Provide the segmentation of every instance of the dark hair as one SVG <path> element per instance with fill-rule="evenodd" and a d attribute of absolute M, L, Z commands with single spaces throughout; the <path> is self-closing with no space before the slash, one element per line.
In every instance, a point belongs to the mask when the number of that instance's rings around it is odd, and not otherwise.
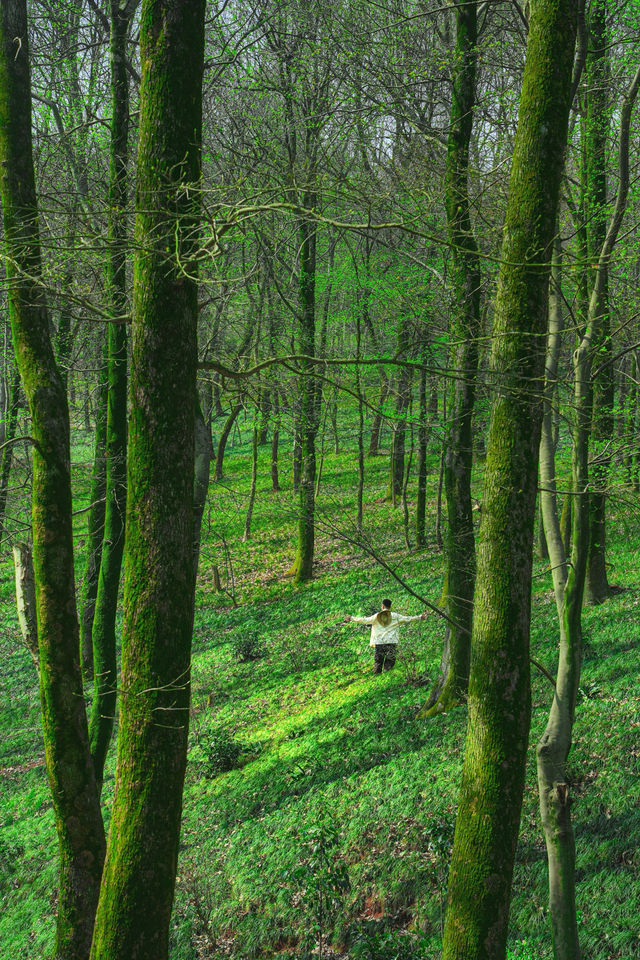
<path fill-rule="evenodd" d="M 391 605 L 391 600 L 387 599 L 383 599 L 382 602 L 382 606 L 387 609 L 390 609 L 392 604 Z"/>

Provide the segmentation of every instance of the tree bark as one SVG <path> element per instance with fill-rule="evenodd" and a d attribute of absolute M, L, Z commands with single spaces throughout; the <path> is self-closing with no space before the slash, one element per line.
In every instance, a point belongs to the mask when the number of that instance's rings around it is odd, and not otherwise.
<path fill-rule="evenodd" d="M 478 362 L 478 339 L 480 332 L 480 273 L 478 253 L 470 215 L 468 192 L 468 166 L 474 107 L 477 52 L 477 3 L 456 2 L 456 47 L 445 190 L 448 228 L 453 258 L 454 292 L 455 305 L 450 326 L 450 363 L 455 375 L 450 388 L 445 444 L 444 481 L 447 504 L 447 525 L 445 541 L 447 572 L 446 610 L 448 615 L 447 657 L 443 657 L 440 675 L 427 704 L 426 716 L 448 709 L 466 696 L 468 686 L 475 577 L 475 548 L 471 496 L 471 476 L 473 461 L 472 421 Z"/>
<path fill-rule="evenodd" d="M 15 578 L 16 604 L 20 628 L 23 640 L 31 656 L 39 675 L 39 662 L 36 605 L 35 582 L 32 551 L 30 546 L 25 543 L 18 543 L 13 546 Z"/>
<path fill-rule="evenodd" d="M 295 581 L 300 583 L 312 578 L 315 540 L 315 518 L 316 438 L 318 424 L 316 395 L 317 389 L 312 362 L 303 360 L 301 364 L 300 385 L 300 414 L 301 466 L 299 490 L 299 512 L 297 550 L 292 570 Z M 304 357 L 313 357 L 315 353 L 315 291 L 316 269 L 316 225 L 310 218 L 302 218 L 300 222 L 300 273 L 299 296 L 300 303 L 299 348 Z M 312 210 L 315 206 L 315 195 L 311 192 L 304 197 L 303 208 Z"/>
<path fill-rule="evenodd" d="M 223 479 L 223 470 L 224 456 L 227 442 L 237 418 L 242 408 L 242 402 L 238 402 L 232 409 L 226 421 L 220 436 L 218 443 L 215 462 L 214 479 L 217 482 Z"/>
<path fill-rule="evenodd" d="M 13 457 L 13 441 L 15 437 L 18 415 L 20 395 L 20 376 L 17 366 L 13 372 L 11 380 L 7 408 L 6 426 L 3 432 L 0 465 L 0 550 L 2 542 L 11 468 Z"/>
<path fill-rule="evenodd" d="M 417 491 L 416 522 L 416 546 L 418 550 L 423 549 L 426 545 L 426 498 L 427 476 L 427 446 L 429 431 L 427 419 L 426 382 L 427 377 L 426 369 L 422 369 L 420 373 L 419 390 L 419 415 L 418 438 L 418 463 L 417 470 L 418 474 Z"/>
<path fill-rule="evenodd" d="M 205 419 L 196 392 L 194 445 L 195 451 L 194 478 L 194 513 L 193 546 L 194 583 L 197 577 L 201 544 L 202 524 L 208 491 L 210 475 L 210 467 L 212 456 L 211 431 Z"/>
<path fill-rule="evenodd" d="M 601 313 L 596 319 L 593 348 L 597 356 L 593 371 L 594 381 L 592 429 L 592 454 L 596 459 L 591 473 L 589 554 L 585 595 L 587 602 L 597 604 L 604 602 L 610 594 L 606 566 L 606 491 L 611 457 L 609 452 L 613 431 L 614 388 L 608 282 L 608 269 L 605 265 L 600 309 Z M 609 128 L 609 64 L 606 21 L 607 9 L 606 0 L 596 0 L 591 8 L 589 22 L 589 42 L 585 67 L 587 83 L 587 109 L 585 145 L 587 240 L 588 255 L 587 272 L 590 282 L 592 273 L 590 265 L 596 262 L 605 239 L 607 224 L 607 147 Z"/>
<path fill-rule="evenodd" d="M 531 711 L 529 661 L 530 598 L 538 449 L 542 411 L 540 401 L 543 374 L 549 269 L 567 131 L 578 0 L 537 0 L 532 8 L 505 223 L 495 311 L 493 344 L 490 373 L 495 392 L 488 440 L 483 507 L 480 529 L 468 703 L 469 714 L 463 773 L 449 877 L 442 960 L 505 960 L 512 873 L 519 827 Z"/>
<path fill-rule="evenodd" d="M 389 380 L 384 370 L 380 367 L 380 392 L 372 425 L 368 452 L 368 456 L 377 456 L 379 452 L 381 430 L 383 417 L 384 405 L 387 399 L 389 392 Z"/>
<path fill-rule="evenodd" d="M 251 526 L 257 487 L 257 472 L 258 460 L 259 434 L 258 426 L 254 426 L 252 433 L 252 470 L 250 491 L 243 536 L 243 542 L 248 542 L 251 536 Z"/>
<path fill-rule="evenodd" d="M 271 469 L 272 489 L 275 493 L 279 491 L 279 474 L 278 465 L 279 443 L 280 415 L 279 398 L 278 388 L 274 388 L 274 403 L 273 407 L 274 413 L 274 423 L 272 432 L 271 451 Z"/>
<path fill-rule="evenodd" d="M 115 794 L 107 852 L 91 953 L 94 960 L 166 960 L 176 872 L 189 719 L 190 659 L 194 594 L 193 558 L 194 436 L 198 313 L 195 253 L 198 247 L 200 158 L 205 0 L 143 0 L 140 41 L 142 69 L 137 180 L 128 479 L 121 698 Z"/>
<path fill-rule="evenodd" d="M 54 359 L 46 300 L 41 282 L 42 270 L 32 149 L 29 42 L 25 0 L 13 0 L 0 4 L 0 187 L 2 200 L 10 317 L 17 363 L 31 415 L 33 441 L 32 522 L 40 671 L 40 688 L 46 764 L 51 789 L 60 856 L 60 864 L 55 956 L 61 960 L 87 960 L 104 854 L 104 833 L 89 744 L 79 659 L 79 635 L 75 595 L 70 464 L 69 417 L 65 386 Z"/>
<path fill-rule="evenodd" d="M 106 493 L 106 457 L 105 453 L 108 385 L 106 356 L 102 356 L 104 362 L 99 375 L 98 397 L 96 405 L 94 451 L 87 535 L 87 547 L 83 588 L 80 628 L 80 644 L 83 675 L 88 680 L 93 679 L 93 651 L 92 634 L 103 541 Z"/>
<path fill-rule="evenodd" d="M 130 2 L 124 8 L 119 0 L 112 0 L 110 50 L 112 109 L 108 228 L 107 292 L 112 319 L 108 328 L 108 383 L 105 457 L 106 461 L 106 481 L 104 533 L 92 634 L 94 689 L 89 729 L 91 750 L 98 784 L 102 783 L 105 762 L 115 717 L 117 685 L 116 638 L 116 614 L 125 536 L 127 432 L 127 329 L 125 321 L 128 311 L 126 280 L 128 131 L 129 127 L 129 106 L 126 46 L 130 19 L 137 4 Z"/>

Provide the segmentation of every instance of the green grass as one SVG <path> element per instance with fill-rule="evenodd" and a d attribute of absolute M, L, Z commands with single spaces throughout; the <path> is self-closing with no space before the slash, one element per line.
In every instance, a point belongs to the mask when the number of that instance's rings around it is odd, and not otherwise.
<path fill-rule="evenodd" d="M 290 451 L 283 449 L 282 470 L 286 489 L 275 495 L 268 488 L 268 447 L 261 449 L 260 480 L 251 542 L 240 542 L 247 494 L 247 437 L 228 450 L 225 482 L 210 490 L 196 605 L 191 733 L 179 871 L 172 935 L 172 960 L 194 960 L 222 955 L 304 957 L 322 932 L 336 953 L 362 960 L 439 957 L 441 917 L 465 731 L 465 708 L 423 723 L 415 718 L 438 668 L 443 629 L 436 616 L 406 629 L 397 669 L 374 678 L 366 628 L 340 623 L 345 613 L 368 613 L 389 593 L 399 609 L 412 614 L 422 609 L 362 552 L 338 539 L 335 528 L 352 531 L 356 472 L 352 448 L 337 455 L 327 449 L 320 495 L 316 580 L 297 589 L 286 576 L 294 554 L 296 504 L 285 471 Z M 612 580 L 627 588 L 600 608 L 585 611 L 586 648 L 570 769 L 575 797 L 580 925 L 584 956 L 590 960 L 640 957 L 640 811 L 640 696 L 637 679 L 640 644 L 640 523 L 618 510 L 610 528 Z M 0 679 L 0 954 L 20 960 L 38 960 L 52 947 L 56 876 L 53 822 L 43 762 L 36 680 L 30 658 L 19 642 L 10 564 L 5 556 L 0 566 L 2 672 Z M 545 854 L 537 810 L 534 753 L 551 702 L 549 681 L 533 670 L 534 713 L 521 836 L 514 879 L 509 948 L 513 960 L 551 959 Z M 382 500 L 387 480 L 387 457 L 367 461 L 366 524 L 372 539 L 416 589 L 437 604 L 441 585 L 441 557 L 433 541 L 436 475 L 430 475 L 429 548 L 408 556 L 400 513 Z M 532 618 L 532 655 L 555 673 L 556 621 L 548 573 L 537 563 Z M 241 747 L 233 770 L 217 774 L 210 762 L 211 739 L 222 730 Z M 76 448 L 77 507 L 86 504 L 89 454 L 86 440 Z M 242 663 L 235 652 L 240 639 L 258 634 L 265 655 Z M 232 561 L 235 601 L 214 591 L 213 564 L 224 574 Z M 105 785 L 105 814 L 110 810 L 114 772 L 111 755 Z M 77 541 L 83 540 L 86 513 L 77 517 Z M 85 557 L 78 548 L 78 573 Z"/>

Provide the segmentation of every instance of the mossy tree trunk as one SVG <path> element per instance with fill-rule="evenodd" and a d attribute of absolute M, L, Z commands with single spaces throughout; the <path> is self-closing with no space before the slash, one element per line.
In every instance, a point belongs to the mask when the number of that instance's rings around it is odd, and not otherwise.
<path fill-rule="evenodd" d="M 447 157 L 445 194 L 448 228 L 452 251 L 455 301 L 449 333 L 451 364 L 455 377 L 450 387 L 444 468 L 444 483 L 447 505 L 447 523 L 445 541 L 447 580 L 446 610 L 449 618 L 446 654 L 442 658 L 440 675 L 427 704 L 427 716 L 447 709 L 466 697 L 469 674 L 475 576 L 475 548 L 471 496 L 471 476 L 473 460 L 472 422 L 478 362 L 478 339 L 480 331 L 480 274 L 478 254 L 471 221 L 468 194 L 468 166 L 474 107 L 477 54 L 477 3 L 456 2 L 456 49 L 454 62 L 453 87 Z"/>
<path fill-rule="evenodd" d="M 198 235 L 205 0 L 143 0 L 140 37 L 142 72 L 137 180 L 128 473 L 121 698 L 115 794 L 107 852 L 91 954 L 92 960 L 166 960 L 176 872 L 188 731 L 190 659 L 194 593 L 193 559 L 194 415 L 196 396 L 197 266 L 193 259 Z"/>
<path fill-rule="evenodd" d="M 103 362 L 99 376 L 98 394 L 96 405 L 94 451 L 90 493 L 90 507 L 88 519 L 86 556 L 82 596 L 82 605 L 80 623 L 80 644 L 83 675 L 87 679 L 93 679 L 93 653 L 92 634 L 101 558 L 104 529 L 106 485 L 106 458 L 105 454 L 108 388 L 106 346 L 102 358 Z M 108 330 L 104 339 L 108 344 Z"/>
<path fill-rule="evenodd" d="M 126 279 L 128 130 L 129 126 L 129 99 L 126 48 L 130 20 L 138 0 L 131 0 L 123 5 L 120 0 L 111 0 L 111 23 L 110 52 L 112 108 L 108 227 L 107 294 L 112 319 L 108 329 L 108 388 L 105 456 L 106 476 L 104 533 L 92 633 L 94 689 L 90 721 L 90 743 L 98 784 L 102 783 L 105 762 L 115 717 L 117 682 L 116 641 L 116 616 L 125 534 L 127 427 L 127 320 L 128 310 Z"/>
<path fill-rule="evenodd" d="M 32 419 L 33 453 L 32 505 L 33 547 L 44 747 L 59 845 L 60 864 L 55 956 L 58 960 L 87 960 L 104 854 L 104 832 L 89 745 L 79 657 L 79 637 L 74 578 L 69 422 L 66 391 L 53 354 L 44 288 L 39 281 L 42 274 L 37 204 L 32 153 L 29 43 L 25 0 L 11 0 L 0 5 L 0 184 L 4 222 L 10 318 L 17 363 Z"/>
<path fill-rule="evenodd" d="M 531 710 L 529 659 L 530 600 L 538 448 L 542 410 L 540 400 L 543 374 L 549 268 L 567 131 L 578 0 L 537 0 L 532 8 L 505 223 L 495 313 L 490 377 L 495 390 L 488 440 L 483 507 L 479 539 L 465 756 L 449 877 L 442 960 L 505 960 L 512 873 L 519 828 Z"/>
<path fill-rule="evenodd" d="M 560 627 L 559 658 L 555 693 L 545 731 L 537 746 L 537 761 L 540 808 L 549 863 L 550 910 L 555 960 L 581 960 L 575 904 L 575 843 L 570 814 L 570 794 L 566 766 L 570 749 L 581 662 L 581 615 L 586 577 L 590 534 L 589 483 L 589 446 L 593 401 L 592 370 L 596 349 L 600 319 L 606 306 L 608 264 L 619 231 L 627 200 L 629 181 L 629 132 L 632 110 L 640 84 L 640 68 L 625 97 L 622 107 L 619 158 L 619 185 L 614 211 L 598 256 L 584 334 L 574 357 L 574 406 L 572 472 L 572 527 L 570 564 L 566 563 L 554 499 L 553 485 L 549 485 L 549 457 L 543 454 L 545 445 L 541 443 L 541 466 L 545 520 Z M 549 381 L 556 378 L 552 357 L 557 328 L 554 318 L 558 308 L 552 304 L 548 342 L 547 382 L 545 386 L 545 421 L 547 416 Z M 543 436 L 552 430 L 545 425 Z"/>
<path fill-rule="evenodd" d="M 606 491 L 611 457 L 609 451 L 613 433 L 614 384 L 607 268 L 605 266 L 600 311 L 593 331 L 595 360 L 593 367 L 594 383 L 592 429 L 592 454 L 595 460 L 591 474 L 589 556 L 587 569 L 586 600 L 594 604 L 602 603 L 610 595 L 606 567 Z M 587 101 L 585 152 L 587 236 L 587 274 L 590 284 L 593 272 L 591 265 L 596 263 L 605 238 L 607 227 L 607 146 L 609 130 L 609 57 L 607 45 L 607 0 L 595 0 L 590 9 L 588 50 L 586 62 Z"/>
<path fill-rule="evenodd" d="M 0 456 L 0 550 L 2 542 L 11 468 L 13 457 L 13 441 L 15 437 L 18 415 L 20 396 L 20 376 L 17 366 L 12 373 L 10 384 L 5 427 L 2 438 L 2 448 Z"/>

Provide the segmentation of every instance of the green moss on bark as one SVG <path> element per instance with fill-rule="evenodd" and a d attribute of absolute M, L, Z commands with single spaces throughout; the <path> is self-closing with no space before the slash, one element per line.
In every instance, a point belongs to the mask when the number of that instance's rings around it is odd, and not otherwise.
<path fill-rule="evenodd" d="M 169 924 L 175 881 L 189 718 L 189 674 L 194 590 L 193 559 L 193 502 L 197 297 L 195 253 L 198 231 L 202 81 L 204 46 L 204 0 L 144 0 L 141 16 L 141 51 L 142 75 L 138 160 L 131 375 L 121 697 L 115 794 L 107 853 L 91 955 L 96 960 L 162 960 L 167 957 Z"/>
<path fill-rule="evenodd" d="M 109 201 L 109 240 L 107 270 L 107 289 L 112 320 L 108 333 L 108 389 L 105 455 L 106 477 L 104 534 L 92 635 L 94 674 L 94 690 L 90 726 L 91 751 L 98 783 L 102 782 L 104 766 L 114 721 L 116 705 L 117 675 L 115 627 L 119 586 L 125 535 L 127 430 L 127 334 L 125 321 L 128 309 L 126 286 L 127 175 L 129 113 L 128 76 L 126 66 L 126 43 L 129 19 L 118 1 L 111 4 L 111 38 L 110 45 L 112 114 Z"/>
<path fill-rule="evenodd" d="M 471 476 L 473 457 L 472 424 L 478 361 L 478 339 L 480 332 L 480 273 L 477 249 L 470 217 L 468 193 L 468 162 L 475 98 L 475 83 L 477 52 L 477 11 L 475 3 L 457 3 L 456 8 L 457 39 L 453 75 L 453 88 L 447 158 L 445 193 L 448 228 L 453 256 L 454 309 L 449 332 L 451 343 L 451 368 L 456 373 L 450 389 L 444 469 L 444 482 L 447 504 L 447 530 L 445 542 L 448 586 L 445 601 L 449 620 L 439 679 L 427 705 L 435 714 L 448 709 L 466 697 L 469 674 L 475 576 L 475 548 L 471 496 Z"/>
<path fill-rule="evenodd" d="M 529 637 L 532 550 L 545 345 L 549 268 L 567 128 L 577 11 L 577 0 L 537 0 L 532 10 L 506 217 L 495 313 L 491 374 L 495 395 L 488 441 L 482 521 L 480 530 L 468 704 L 469 712 L 465 757 L 448 888 L 448 902 L 443 945 L 443 960 L 504 960 L 512 873 L 519 826 L 530 718 Z"/>
<path fill-rule="evenodd" d="M 51 789 L 60 856 L 60 865 L 55 955 L 60 960 L 87 960 L 104 852 L 104 833 L 88 743 L 87 723 L 82 690 L 74 577 L 68 407 L 64 383 L 55 362 L 49 331 L 49 319 L 41 276 L 41 260 L 31 138 L 31 106 L 28 33 L 25 1 L 0 6 L 0 188 L 2 196 L 11 324 L 17 363 L 30 409 L 33 436 L 32 529 L 40 667 L 40 689 L 46 765 Z"/>

